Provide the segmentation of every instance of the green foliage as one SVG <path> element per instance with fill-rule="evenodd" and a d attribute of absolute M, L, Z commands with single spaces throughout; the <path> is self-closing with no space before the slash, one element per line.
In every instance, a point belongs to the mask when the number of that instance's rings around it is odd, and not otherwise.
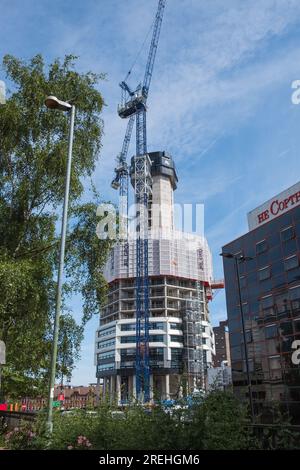
<path fill-rule="evenodd" d="M 76 106 L 76 110 L 70 200 L 70 219 L 67 245 L 68 283 L 64 287 L 64 308 L 66 312 L 66 297 L 75 290 L 83 295 L 84 302 L 83 323 L 95 313 L 105 292 L 104 284 L 101 272 L 110 246 L 108 242 L 98 240 L 95 233 L 97 222 L 96 218 L 97 198 L 89 204 L 80 204 L 80 199 L 83 194 L 83 181 L 93 173 L 99 154 L 103 129 L 101 113 L 104 102 L 101 94 L 96 87 L 103 76 L 90 73 L 77 73 L 74 64 L 76 57 L 67 55 L 63 61 L 56 60 L 47 67 L 41 55 L 35 56 L 27 63 L 7 54 L 3 60 L 3 67 L 11 89 L 5 105 L 0 108 L 0 339 L 5 340 L 7 351 L 7 365 L 3 369 L 3 385 L 5 393 L 13 397 L 45 393 L 50 360 L 56 290 L 56 276 L 59 242 L 56 232 L 56 225 L 60 217 L 64 193 L 69 125 L 69 114 L 54 110 L 48 110 L 43 103 L 47 95 L 53 94 L 64 100 L 71 100 Z M 61 321 L 58 374 L 70 375 L 82 338 L 82 327 L 65 315 Z"/>
<path fill-rule="evenodd" d="M 218 449 L 243 449 L 247 447 L 247 429 L 246 410 L 230 392 L 216 391 L 212 391 L 206 398 L 202 404 L 194 406 L 192 410 L 192 424 L 189 429 L 188 443 L 192 449 L 207 449 L 211 450 Z"/>
<path fill-rule="evenodd" d="M 4 441 L 5 447 L 11 450 L 21 450 L 25 449 L 30 450 L 38 448 L 38 438 L 33 426 L 32 423 L 24 422 L 20 424 L 22 425 L 16 427 L 12 430 L 7 432 L 4 437 Z"/>
<path fill-rule="evenodd" d="M 249 428 L 245 419 L 245 411 L 236 401 L 232 395 L 226 392 L 214 392 L 191 408 L 183 407 L 166 412 L 163 407 L 158 405 L 150 410 L 133 402 L 121 412 L 106 402 L 102 403 L 95 414 L 87 414 L 80 410 L 65 416 L 55 412 L 54 429 L 51 441 L 51 448 L 58 449 L 67 449 L 69 445 L 74 445 L 78 436 L 84 435 L 91 443 L 93 449 L 104 450 L 173 450 L 230 449 L 247 449 L 249 444 Z"/>
<path fill-rule="evenodd" d="M 267 426 L 253 429 L 246 417 L 246 409 L 228 392 L 214 391 L 190 407 L 183 406 L 167 411 L 163 407 L 158 405 L 150 409 L 135 403 L 129 405 L 121 411 L 115 406 L 110 405 L 106 400 L 94 411 L 75 410 L 61 414 L 58 410 L 54 411 L 54 424 L 53 433 L 50 438 L 45 431 L 45 418 L 42 414 L 30 429 L 36 436 L 33 444 L 36 448 L 57 449 L 93 449 L 105 451 L 120 450 L 214 450 L 297 449 L 299 445 L 299 435 L 288 428 L 286 420 L 280 417 L 280 422 L 272 426 Z M 33 443 L 27 442 L 25 433 L 24 441 L 20 438 L 16 439 L 17 445 L 27 447 Z"/>
<path fill-rule="evenodd" d="M 291 426 L 291 418 L 285 413 L 282 410 L 279 403 L 273 402 L 269 410 L 272 414 L 272 425 L 262 425 L 256 427 L 255 432 L 259 448 L 270 450 L 291 450 L 300 449 L 300 433 L 293 430 Z"/>

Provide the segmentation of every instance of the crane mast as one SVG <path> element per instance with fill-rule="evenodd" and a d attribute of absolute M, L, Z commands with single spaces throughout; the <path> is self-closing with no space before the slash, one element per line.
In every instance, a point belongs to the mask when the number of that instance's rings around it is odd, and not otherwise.
<path fill-rule="evenodd" d="M 116 176 L 112 183 L 113 187 L 120 190 L 120 215 L 127 217 L 128 196 L 124 194 L 128 191 L 128 168 L 126 159 L 134 122 L 136 120 L 136 154 L 133 160 L 133 170 L 131 176 L 134 188 L 137 211 L 136 238 L 136 340 L 136 396 L 138 400 L 146 402 L 150 401 L 150 372 L 149 349 L 149 286 L 148 263 L 148 205 L 152 187 L 151 170 L 151 162 L 147 152 L 147 130 L 146 121 L 147 103 L 161 27 L 166 0 L 159 0 L 153 30 L 143 83 L 138 85 L 133 92 L 125 80 L 120 83 L 121 91 L 121 103 L 118 107 L 118 113 L 121 118 L 129 120 L 121 153 L 118 159 L 118 165 L 115 170 Z"/>

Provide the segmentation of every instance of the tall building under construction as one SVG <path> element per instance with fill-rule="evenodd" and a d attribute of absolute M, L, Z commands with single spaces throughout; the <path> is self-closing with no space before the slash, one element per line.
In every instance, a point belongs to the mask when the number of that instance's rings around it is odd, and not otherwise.
<path fill-rule="evenodd" d="M 206 388 L 206 369 L 212 366 L 215 351 L 213 330 L 210 322 L 208 305 L 211 298 L 212 276 L 212 265 L 211 254 L 206 240 L 203 236 L 176 230 L 174 223 L 174 194 L 178 181 L 176 170 L 172 157 L 164 152 L 153 152 L 148 154 L 149 160 L 149 180 L 151 188 L 150 200 L 148 206 L 148 225 L 149 231 L 148 248 L 149 298 L 150 323 L 149 330 L 150 385 L 150 397 L 164 399 L 181 397 L 183 394 Z M 117 243 L 112 250 L 104 272 L 109 288 L 106 305 L 101 310 L 99 327 L 96 333 L 95 362 L 97 379 L 103 380 L 103 390 L 123 402 L 135 396 L 136 384 L 136 240 L 129 236 L 127 241 Z M 131 182 L 134 186 L 134 158 L 131 170 Z"/>

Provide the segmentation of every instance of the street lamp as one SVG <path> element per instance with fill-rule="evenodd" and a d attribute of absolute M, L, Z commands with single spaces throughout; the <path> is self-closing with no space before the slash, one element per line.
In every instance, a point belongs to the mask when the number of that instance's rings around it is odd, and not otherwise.
<path fill-rule="evenodd" d="M 240 309 L 241 318 L 242 324 L 242 328 L 244 344 L 244 350 L 246 366 L 247 381 L 248 385 L 249 401 L 252 420 L 252 424 L 254 421 L 254 407 L 252 393 L 252 389 L 248 357 L 248 352 L 246 334 L 244 317 L 242 303 L 240 282 L 239 269 L 239 263 L 254 259 L 252 257 L 241 255 L 243 254 L 222 253 L 219 255 L 225 258 L 234 259 L 237 279 L 238 290 Z"/>
<path fill-rule="evenodd" d="M 54 96 L 48 96 L 45 101 L 45 105 L 50 109 L 56 109 L 70 112 L 70 126 L 68 144 L 68 150 L 67 169 L 65 181 L 65 186 L 63 210 L 61 232 L 60 251 L 58 275 L 56 299 L 56 303 L 53 338 L 51 360 L 50 381 L 49 388 L 48 403 L 47 424 L 49 432 L 52 433 L 53 428 L 52 415 L 55 381 L 59 329 L 60 312 L 61 308 L 62 290 L 64 263 L 67 226 L 68 210 L 69 194 L 71 171 L 72 153 L 74 129 L 75 111 L 75 106 L 60 100 Z"/>

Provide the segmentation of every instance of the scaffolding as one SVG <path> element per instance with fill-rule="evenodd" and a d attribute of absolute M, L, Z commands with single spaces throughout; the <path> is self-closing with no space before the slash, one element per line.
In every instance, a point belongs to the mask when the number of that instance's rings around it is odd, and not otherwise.
<path fill-rule="evenodd" d="M 200 282 L 196 280 L 196 298 L 186 300 L 186 306 L 183 318 L 183 332 L 184 338 L 183 359 L 184 365 L 187 375 L 187 383 L 188 393 L 205 392 L 206 386 L 206 362 L 204 358 L 203 343 L 203 329 L 204 331 L 203 320 L 204 312 L 202 308 L 203 303 L 202 300 L 203 295 Z"/>

